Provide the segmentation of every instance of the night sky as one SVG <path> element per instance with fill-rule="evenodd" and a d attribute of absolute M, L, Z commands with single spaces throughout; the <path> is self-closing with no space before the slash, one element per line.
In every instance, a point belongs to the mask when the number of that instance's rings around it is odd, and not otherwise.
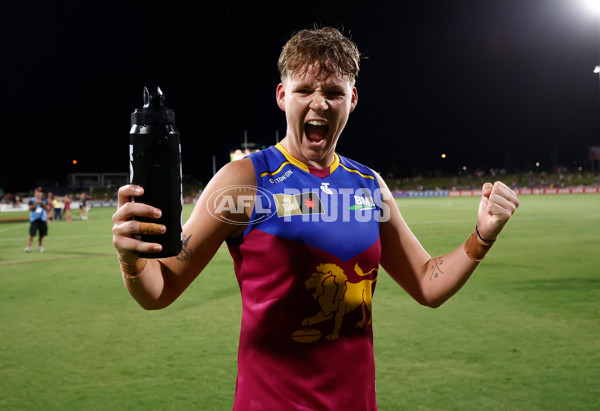
<path fill-rule="evenodd" d="M 285 2 L 273 7 L 259 6 L 260 2 L 215 2 L 205 10 L 196 10 L 195 2 L 156 1 L 88 2 L 13 2 L 2 6 L 2 86 L 1 113 L 4 131 L 0 151 L 0 187 L 7 191 L 28 191 L 33 185 L 63 182 L 69 172 L 128 172 L 128 136 L 131 112 L 142 105 L 143 86 L 162 88 L 168 106 L 175 110 L 182 143 L 183 170 L 188 180 L 207 181 L 212 174 L 212 158 L 215 154 L 218 167 L 226 164 L 230 147 L 241 144 L 246 129 L 249 141 L 268 146 L 285 134 L 285 117 L 275 104 L 275 90 L 279 80 L 276 63 L 281 47 L 295 31 L 318 24 L 340 28 L 356 42 L 364 57 L 357 83 L 359 102 L 338 144 L 338 152 L 383 172 L 406 177 L 435 170 L 454 174 L 461 166 L 529 170 L 538 160 L 543 170 L 556 165 L 589 167 L 588 146 L 600 144 L 600 79 L 592 70 L 600 63 L 600 17 L 589 14 L 579 0 L 423 0 L 411 2 Z"/>

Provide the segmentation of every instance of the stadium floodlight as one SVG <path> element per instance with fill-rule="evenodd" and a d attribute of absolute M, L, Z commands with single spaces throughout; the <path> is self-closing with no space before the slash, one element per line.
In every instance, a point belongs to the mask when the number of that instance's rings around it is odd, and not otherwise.
<path fill-rule="evenodd" d="M 580 0 L 580 3 L 591 13 L 598 15 L 600 15 L 600 0 Z"/>
<path fill-rule="evenodd" d="M 599 74 L 600 74 L 600 66 L 595 66 L 594 71 L 592 72 Z"/>

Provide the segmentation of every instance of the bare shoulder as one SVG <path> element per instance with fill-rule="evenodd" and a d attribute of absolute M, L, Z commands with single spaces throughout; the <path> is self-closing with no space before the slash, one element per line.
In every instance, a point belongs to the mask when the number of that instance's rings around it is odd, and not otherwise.
<path fill-rule="evenodd" d="M 378 172 L 373 171 L 381 189 L 384 190 L 388 190 L 388 187 L 384 180 Z"/>
<path fill-rule="evenodd" d="M 229 163 L 222 167 L 213 178 L 207 187 L 209 189 L 213 186 L 221 188 L 225 185 L 244 185 L 256 187 L 256 181 L 255 170 L 252 161 L 248 158 L 244 158 Z"/>
<path fill-rule="evenodd" d="M 380 187 L 382 198 L 384 202 L 390 203 L 396 205 L 395 200 L 391 192 L 391 191 L 384 180 L 379 173 L 375 172 L 375 175 Z"/>
<path fill-rule="evenodd" d="M 245 225 L 251 216 L 254 205 L 254 201 L 249 201 L 248 198 L 254 199 L 257 183 L 253 164 L 250 159 L 245 158 L 227 164 L 218 171 L 205 188 L 197 202 L 189 222 L 200 221 L 203 226 L 215 224 L 222 225 L 229 231 L 228 235 L 236 235 L 240 228 Z"/>

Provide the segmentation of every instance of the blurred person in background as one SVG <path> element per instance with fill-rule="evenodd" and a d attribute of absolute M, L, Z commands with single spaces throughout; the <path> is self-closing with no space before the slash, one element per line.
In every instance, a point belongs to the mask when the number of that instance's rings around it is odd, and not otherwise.
<path fill-rule="evenodd" d="M 54 207 L 53 207 L 55 195 L 51 192 L 48 192 L 47 196 L 46 197 L 46 201 L 48 213 L 47 214 L 47 219 L 49 222 L 54 220 Z"/>
<path fill-rule="evenodd" d="M 44 252 L 43 241 L 48 232 L 48 227 L 47 223 L 48 219 L 48 210 L 50 206 L 45 198 L 41 187 L 36 187 L 34 190 L 34 197 L 29 200 L 28 206 L 30 213 L 30 217 L 29 238 L 28 243 L 25 249 L 25 252 L 30 252 L 35 237 L 39 232 L 38 245 L 38 249 L 40 252 Z"/>
<path fill-rule="evenodd" d="M 62 220 L 62 210 L 64 205 L 62 200 L 61 200 L 59 196 L 55 196 L 52 204 L 54 211 L 54 219 L 57 220 Z"/>
<path fill-rule="evenodd" d="M 80 196 L 79 209 L 78 214 L 82 220 L 87 220 L 88 218 L 88 203 L 87 194 L 84 192 L 80 194 Z"/>
<path fill-rule="evenodd" d="M 64 198 L 64 216 L 66 221 L 71 221 L 72 219 L 71 206 L 71 196 L 70 194 L 66 194 Z"/>

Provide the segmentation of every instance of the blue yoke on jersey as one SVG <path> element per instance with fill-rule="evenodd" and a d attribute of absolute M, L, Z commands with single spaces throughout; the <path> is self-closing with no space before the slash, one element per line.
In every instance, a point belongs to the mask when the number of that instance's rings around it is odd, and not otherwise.
<path fill-rule="evenodd" d="M 242 295 L 243 310 L 238 359 L 238 374 L 234 409 L 280 409 L 375 410 L 375 376 L 372 339 L 371 306 L 380 260 L 379 220 L 382 210 L 381 192 L 374 172 L 366 167 L 336 154 L 334 163 L 325 170 L 313 169 L 294 158 L 280 144 L 249 156 L 254 165 L 257 181 L 257 193 L 252 221 L 241 239 L 228 241 Z"/>

